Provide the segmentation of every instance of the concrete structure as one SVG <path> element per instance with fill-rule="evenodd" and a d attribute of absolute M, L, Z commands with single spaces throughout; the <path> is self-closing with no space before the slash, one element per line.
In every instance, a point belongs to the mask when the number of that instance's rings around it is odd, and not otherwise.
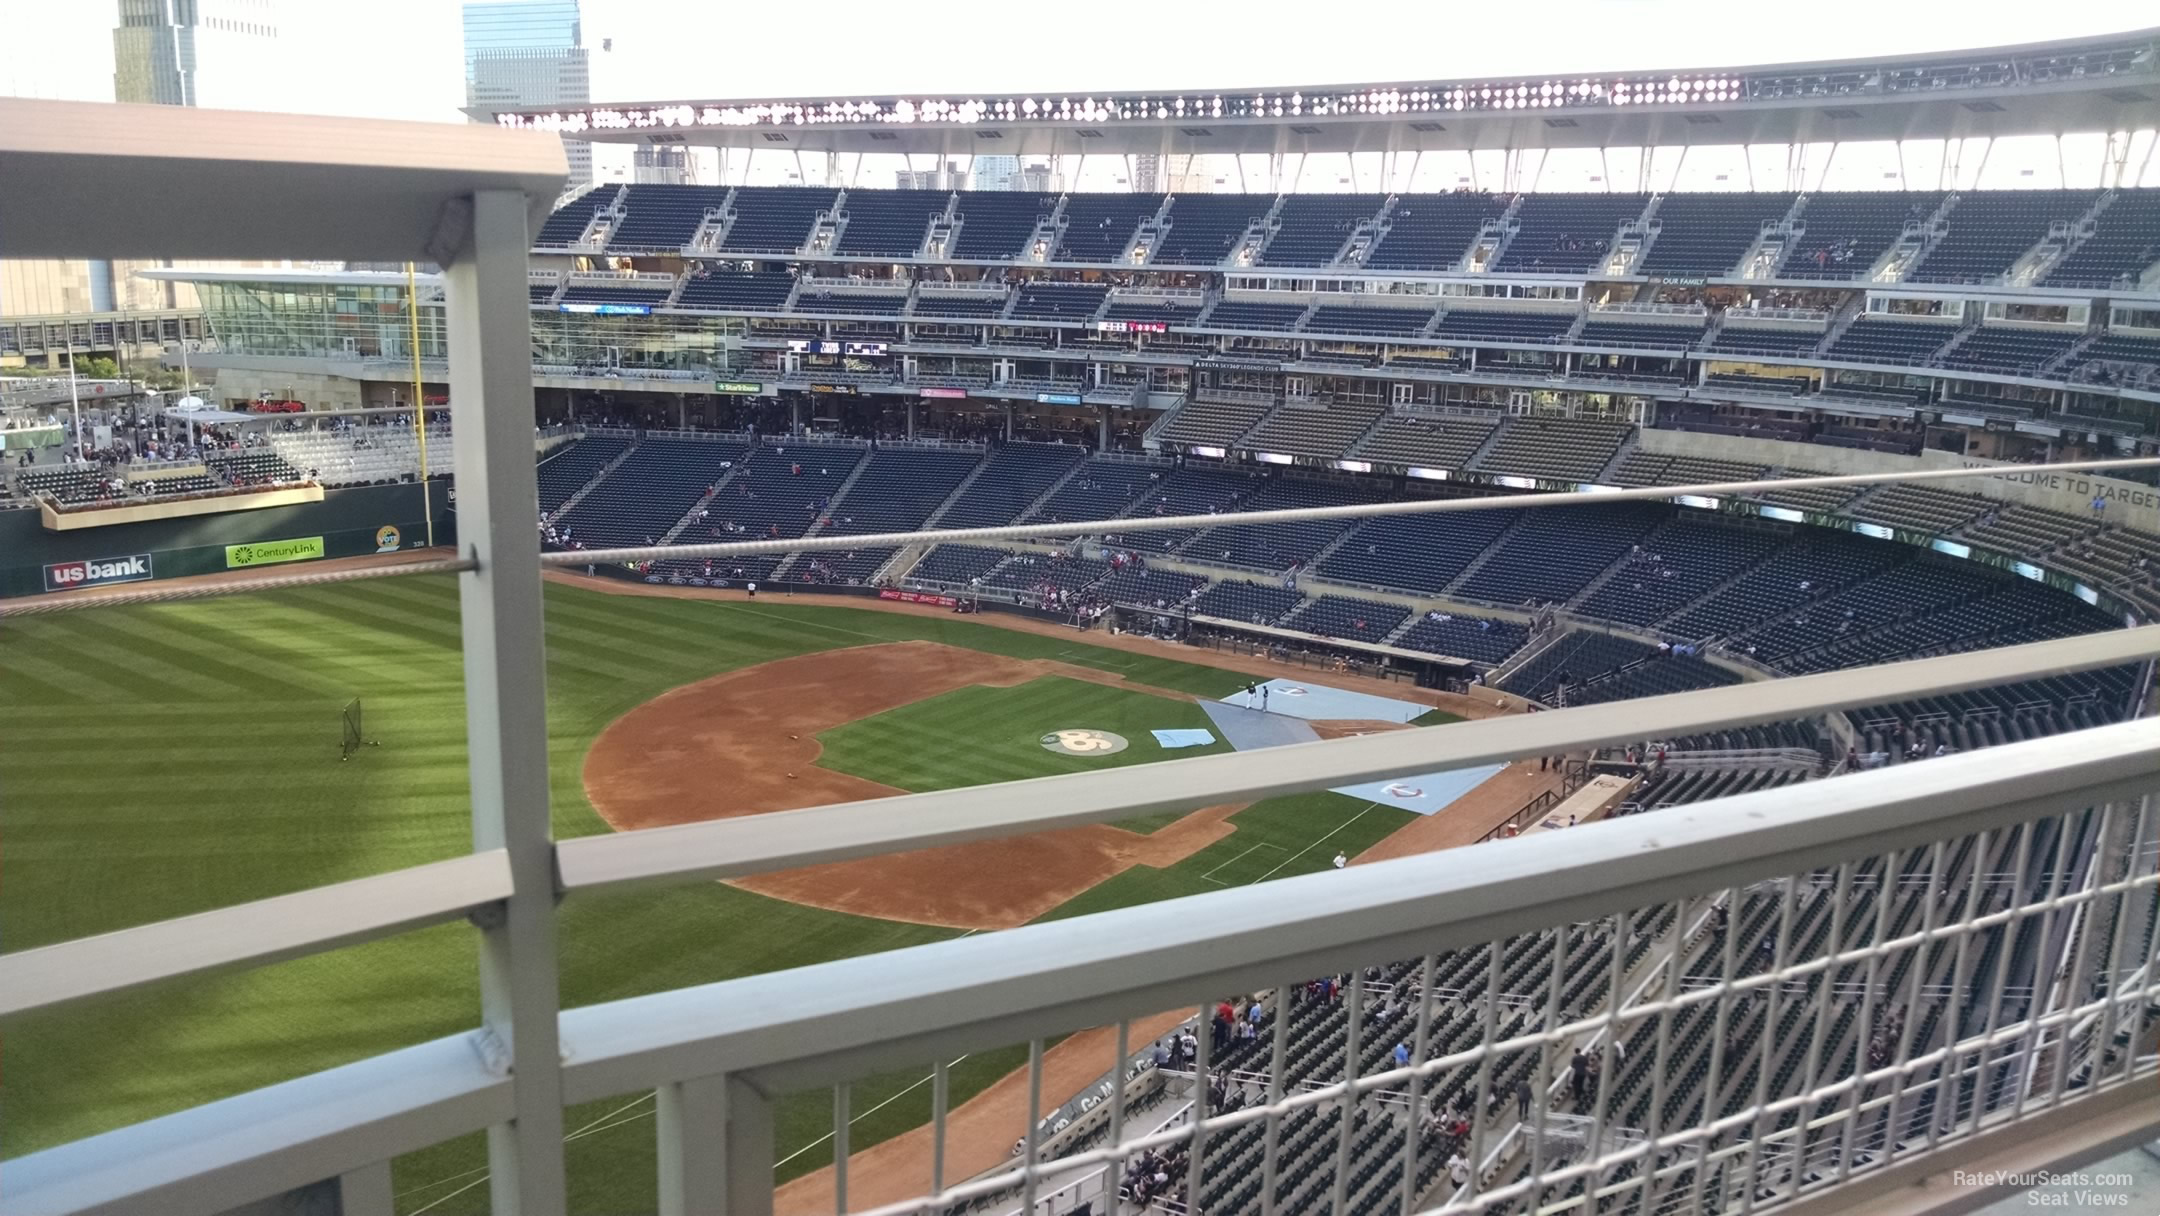
<path fill-rule="evenodd" d="M 119 23 L 113 34 L 115 58 L 114 95 L 119 102 L 231 109 L 276 109 L 289 70 L 280 57 L 281 0 L 119 0 Z"/>

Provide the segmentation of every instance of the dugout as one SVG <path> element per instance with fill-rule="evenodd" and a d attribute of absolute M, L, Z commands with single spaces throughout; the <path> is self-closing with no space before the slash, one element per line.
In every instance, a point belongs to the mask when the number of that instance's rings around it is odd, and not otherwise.
<path fill-rule="evenodd" d="M 1478 669 L 1470 661 L 1376 643 L 1324 637 L 1283 628 L 1136 605 L 1117 605 L 1112 622 L 1118 631 L 1184 642 L 1193 646 L 1268 659 L 1289 665 L 1408 682 L 1416 686 L 1456 692 L 1464 692 Z"/>

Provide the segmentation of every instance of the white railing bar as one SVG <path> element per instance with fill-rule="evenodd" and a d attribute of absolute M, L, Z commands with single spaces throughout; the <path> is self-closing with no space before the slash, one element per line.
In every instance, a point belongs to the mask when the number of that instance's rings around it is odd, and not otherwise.
<path fill-rule="evenodd" d="M 893 852 L 1102 822 L 1134 815 L 1335 787 L 1419 772 L 1441 771 L 1898 700 L 2131 661 L 2160 650 L 2160 625 L 1947 656 L 1568 709 L 1451 724 L 1445 731 L 1393 732 L 1081 774 L 956 789 L 570 840 L 557 845 L 560 881 L 568 892 L 630 883 L 716 879 Z"/>
<path fill-rule="evenodd" d="M 651 1087 L 669 1078 L 746 1071 L 768 1093 L 827 1084 L 936 1056 L 957 1044 L 1012 1040 L 1102 1023 L 1139 1011 L 1177 1007 L 1220 992 L 1257 990 L 1293 975 L 1316 974 L 1460 947 L 1896 848 L 2125 796 L 2160 781 L 2160 720 L 2132 722 L 1845 777 L 1834 800 L 1809 783 L 1484 845 L 1474 867 L 1454 850 L 1362 866 L 1352 875 L 1323 873 L 567 1011 L 566 1099 L 575 1103 Z"/>
<path fill-rule="evenodd" d="M 513 886 L 505 852 L 495 849 L 93 936 L 0 955 L 0 1018 L 95 995 L 105 995 L 176 977 L 242 966 L 258 966 L 452 920 L 510 896 Z"/>
<path fill-rule="evenodd" d="M 8 1216 L 52 1216 L 114 1212 L 219 1212 L 498 1124 L 512 1116 L 511 1083 L 507 1074 L 491 1068 L 469 1032 L 398 1050 L 9 1160 L 0 1210 Z"/>
<path fill-rule="evenodd" d="M 2085 472 L 2160 467 L 2160 456 L 2046 464 L 1831 475 L 1565 492 L 1530 492 L 1471 498 L 1429 499 L 1199 515 L 1155 516 L 1055 523 L 1041 522 L 978 528 L 753 541 L 549 552 L 542 555 L 542 565 L 633 564 L 644 561 L 953 542 L 1087 536 L 1107 532 L 1140 532 L 1335 519 L 1362 519 L 1389 516 L 1668 500 L 1680 495 L 1719 496 L 1800 488 L 1850 487 L 1957 479 L 2019 477 L 2055 472 Z"/>

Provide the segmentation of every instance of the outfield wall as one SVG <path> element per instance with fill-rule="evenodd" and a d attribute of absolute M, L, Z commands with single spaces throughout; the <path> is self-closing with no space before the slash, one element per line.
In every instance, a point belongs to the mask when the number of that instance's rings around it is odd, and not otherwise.
<path fill-rule="evenodd" d="M 139 572 L 120 576 L 127 581 L 155 580 L 241 569 L 300 568 L 312 560 L 419 549 L 425 545 L 426 525 L 420 487 L 410 483 L 329 490 L 320 502 L 55 532 L 44 529 L 39 510 L 0 510 L 0 597 L 39 595 L 50 589 L 47 568 L 75 563 L 121 564 L 137 556 L 147 558 Z M 430 482 L 437 544 L 455 542 L 455 521 L 448 480 Z"/>

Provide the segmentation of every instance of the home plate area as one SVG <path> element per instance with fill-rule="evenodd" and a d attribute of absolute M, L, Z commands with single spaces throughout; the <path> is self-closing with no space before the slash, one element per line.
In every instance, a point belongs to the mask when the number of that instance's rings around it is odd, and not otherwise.
<path fill-rule="evenodd" d="M 1266 681 L 1264 699 L 1241 690 L 1217 702 L 1202 702 L 1202 707 L 1231 748 L 1241 751 L 1319 740 L 1322 736 L 1310 723 L 1314 721 L 1358 721 L 1407 723 L 1429 711 L 1430 707 L 1406 701 L 1280 679 Z M 1336 788 L 1332 792 L 1425 815 L 1437 813 L 1504 768 L 1502 764 L 1489 764 Z"/>

